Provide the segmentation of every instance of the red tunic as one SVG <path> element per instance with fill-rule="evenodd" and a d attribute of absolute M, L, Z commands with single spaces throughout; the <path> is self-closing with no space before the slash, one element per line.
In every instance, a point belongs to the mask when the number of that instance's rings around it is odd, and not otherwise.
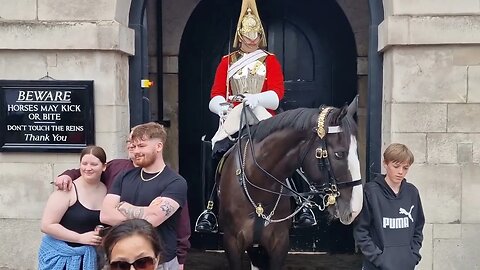
<path fill-rule="evenodd" d="M 284 79 L 281 66 L 274 54 L 268 53 L 265 59 L 266 75 L 264 83 L 261 92 L 272 90 L 276 92 L 280 101 L 284 95 Z M 211 99 L 215 96 L 222 96 L 226 99 L 226 82 L 228 66 L 228 62 L 230 58 L 228 56 L 224 56 L 219 64 L 217 68 L 213 85 L 211 91 Z M 267 110 L 273 115 L 274 113 L 272 110 Z"/>

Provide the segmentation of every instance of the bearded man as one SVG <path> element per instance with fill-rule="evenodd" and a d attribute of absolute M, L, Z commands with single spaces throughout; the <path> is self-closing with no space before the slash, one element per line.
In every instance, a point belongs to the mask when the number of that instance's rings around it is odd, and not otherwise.
<path fill-rule="evenodd" d="M 130 138 L 133 161 L 138 167 L 119 175 L 112 186 L 104 200 L 100 215 L 101 222 L 110 225 L 116 225 L 127 219 L 141 218 L 151 223 L 156 229 L 163 242 L 162 262 L 159 269 L 166 270 L 179 270 L 179 264 L 176 256 L 177 240 L 176 227 L 181 210 L 187 199 L 187 185 L 186 180 L 165 164 L 163 157 L 163 151 L 167 136 L 166 132 L 163 126 L 157 123 L 152 122 L 136 126 L 132 131 Z"/>

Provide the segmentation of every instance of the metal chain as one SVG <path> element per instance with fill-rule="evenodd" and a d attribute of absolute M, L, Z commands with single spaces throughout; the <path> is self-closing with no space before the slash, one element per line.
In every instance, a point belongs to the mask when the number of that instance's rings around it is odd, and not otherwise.
<path fill-rule="evenodd" d="M 289 215 L 283 218 L 279 219 L 271 219 L 277 207 L 283 192 L 283 187 L 282 185 L 279 193 L 274 207 L 268 216 L 262 213 L 260 217 L 265 220 L 265 226 L 271 223 L 277 223 L 285 221 L 293 217 L 305 207 L 311 207 L 316 206 L 320 211 L 324 211 L 326 208 L 326 199 L 325 201 L 326 195 L 322 199 L 323 205 L 319 205 L 312 201 L 308 200 L 304 198 L 300 198 L 304 200 L 303 201 L 302 205 Z M 246 182 L 255 187 L 264 191 L 264 189 L 255 185 L 248 180 L 245 169 L 246 167 L 246 154 L 248 145 L 250 141 L 248 138 L 245 144 L 242 163 L 241 164 L 242 168 L 241 177 L 242 181 L 242 185 L 249 201 L 255 209 L 257 206 L 251 197 L 246 186 Z M 266 190 L 267 191 L 273 193 L 272 191 Z"/>
<path fill-rule="evenodd" d="M 248 138 L 245 144 L 245 148 L 244 150 L 242 164 L 241 163 L 242 169 L 242 173 L 241 171 L 242 177 L 241 176 L 242 181 L 242 185 L 244 189 L 245 194 L 246 194 L 248 199 L 254 208 L 254 209 L 257 207 L 250 195 L 246 186 L 245 181 L 245 164 L 246 152 L 249 141 Z"/>

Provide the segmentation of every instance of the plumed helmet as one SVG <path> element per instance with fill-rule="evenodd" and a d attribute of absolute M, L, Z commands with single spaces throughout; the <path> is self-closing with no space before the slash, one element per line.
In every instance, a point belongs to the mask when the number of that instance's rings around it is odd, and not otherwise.
<path fill-rule="evenodd" d="M 235 47 L 239 47 L 239 40 L 240 36 L 243 36 L 253 40 L 260 36 L 261 40 L 259 46 L 261 47 L 265 47 L 267 46 L 265 34 L 264 29 L 259 16 L 255 0 L 243 0 L 235 37 L 233 45 Z"/>

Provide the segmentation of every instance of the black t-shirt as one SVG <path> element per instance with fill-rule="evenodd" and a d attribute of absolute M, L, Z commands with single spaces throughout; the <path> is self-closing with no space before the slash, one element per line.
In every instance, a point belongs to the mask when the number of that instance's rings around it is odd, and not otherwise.
<path fill-rule="evenodd" d="M 136 168 L 119 175 L 111 187 L 108 193 L 120 196 L 120 201 L 124 201 L 136 206 L 148 206 L 156 197 L 167 197 L 176 201 L 182 208 L 185 203 L 187 198 L 187 184 L 185 179 L 167 166 L 157 177 L 149 181 L 143 181 L 140 175 L 142 168 Z M 176 232 L 176 228 L 181 209 L 179 208 L 173 215 L 156 228 L 162 241 L 164 253 L 162 255 L 163 263 L 172 260 L 176 255 L 177 237 Z M 155 175 L 144 173 L 142 174 L 147 180 Z"/>

